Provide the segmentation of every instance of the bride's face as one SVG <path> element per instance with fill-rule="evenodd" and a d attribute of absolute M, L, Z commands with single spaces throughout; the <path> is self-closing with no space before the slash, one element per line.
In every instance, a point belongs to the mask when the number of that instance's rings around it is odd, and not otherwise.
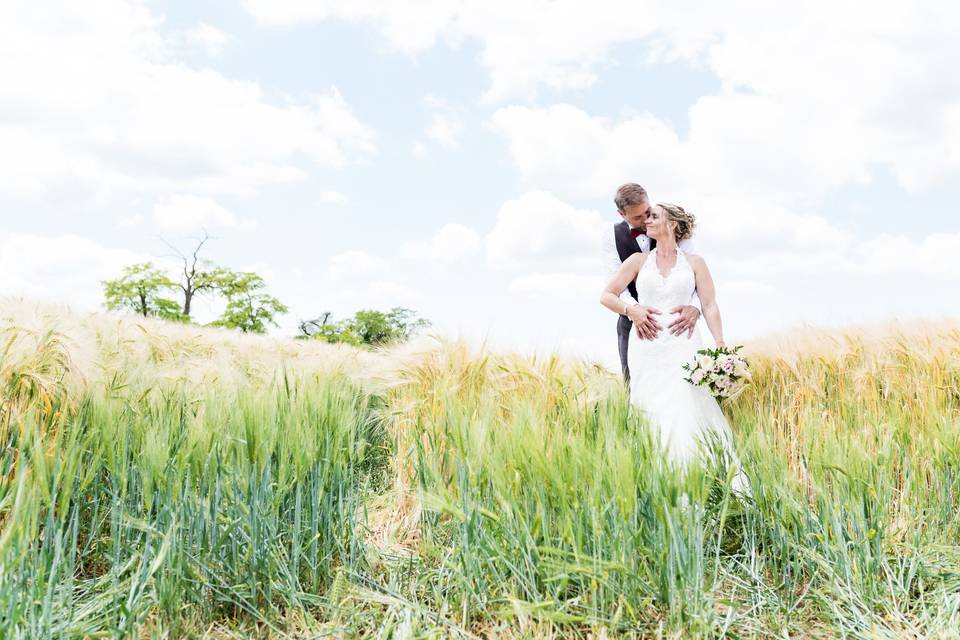
<path fill-rule="evenodd" d="M 664 210 L 658 206 L 652 206 L 647 213 L 646 222 L 646 235 L 659 240 L 669 235 L 671 231 L 671 223 L 667 218 Z"/>

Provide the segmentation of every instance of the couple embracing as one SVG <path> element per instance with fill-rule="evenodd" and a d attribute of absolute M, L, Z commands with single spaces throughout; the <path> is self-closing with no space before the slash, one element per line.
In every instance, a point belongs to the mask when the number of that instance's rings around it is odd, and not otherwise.
<path fill-rule="evenodd" d="M 715 296 L 715 288 L 705 260 L 695 252 L 690 241 L 695 225 L 695 218 L 678 205 L 663 203 L 652 205 L 645 190 L 639 184 L 629 183 L 618 188 L 614 201 L 623 220 L 605 234 L 606 260 L 614 274 L 601 295 L 601 304 L 618 315 L 618 342 L 623 373 L 630 386 L 631 402 L 643 411 L 648 423 L 665 447 L 671 460 L 683 464 L 698 455 L 706 441 L 718 439 L 736 470 L 732 488 L 737 495 L 750 495 L 749 483 L 735 454 L 729 426 L 719 405 L 706 387 L 691 384 L 684 379 L 683 365 L 693 362 L 702 345 L 697 325 L 701 313 L 718 348 L 725 346 L 721 319 Z M 690 303 L 698 298 L 700 309 Z"/>

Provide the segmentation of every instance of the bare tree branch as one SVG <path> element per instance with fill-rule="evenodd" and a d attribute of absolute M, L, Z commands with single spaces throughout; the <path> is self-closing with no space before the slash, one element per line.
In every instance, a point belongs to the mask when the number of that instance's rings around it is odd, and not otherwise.
<path fill-rule="evenodd" d="M 193 297 L 198 293 L 213 288 L 215 283 L 211 280 L 205 280 L 206 272 L 201 270 L 202 262 L 200 254 L 207 242 L 214 238 L 203 228 L 203 236 L 199 238 L 191 238 L 197 243 L 189 256 L 185 254 L 177 247 L 160 235 L 160 240 L 176 254 L 183 264 L 183 278 L 177 285 L 184 294 L 183 316 L 190 317 Z"/>

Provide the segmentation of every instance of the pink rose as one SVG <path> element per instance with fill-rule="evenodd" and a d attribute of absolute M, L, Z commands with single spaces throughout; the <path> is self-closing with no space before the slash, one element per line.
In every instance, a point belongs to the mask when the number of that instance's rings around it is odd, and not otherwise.
<path fill-rule="evenodd" d="M 725 356 L 721 361 L 720 365 L 722 370 L 726 373 L 729 374 L 733 372 L 735 367 L 735 361 L 734 357 L 730 356 Z"/>

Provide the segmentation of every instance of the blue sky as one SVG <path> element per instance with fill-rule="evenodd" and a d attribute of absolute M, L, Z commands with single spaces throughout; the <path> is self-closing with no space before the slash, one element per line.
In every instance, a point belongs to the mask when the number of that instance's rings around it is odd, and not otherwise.
<path fill-rule="evenodd" d="M 101 307 L 99 280 L 117 274 L 124 264 L 146 259 L 172 266 L 161 236 L 183 247 L 204 227 L 216 236 L 207 255 L 233 268 L 258 270 L 291 310 L 276 333 L 292 334 L 298 321 L 329 309 L 342 316 L 361 308 L 411 307 L 433 320 L 439 332 L 508 348 L 575 353 L 614 362 L 613 316 L 596 303 L 605 278 L 598 256 L 599 238 L 617 218 L 610 199 L 618 184 L 637 180 L 657 199 L 679 202 L 699 216 L 696 244 L 715 274 L 728 339 L 744 339 L 805 324 L 826 325 L 960 315 L 955 294 L 960 247 L 954 204 L 960 194 L 960 87 L 952 63 L 960 52 L 953 36 L 960 12 L 944 3 L 874 3 L 866 15 L 855 2 L 825 2 L 787 8 L 751 1 L 722 9 L 654 2 L 387 2 L 272 0 L 177 2 L 100 1 L 91 6 L 13 1 L 0 10 L 0 236 L 0 294 L 64 301 L 87 310 Z M 199 314 L 214 317 L 217 306 L 205 304 Z"/>

